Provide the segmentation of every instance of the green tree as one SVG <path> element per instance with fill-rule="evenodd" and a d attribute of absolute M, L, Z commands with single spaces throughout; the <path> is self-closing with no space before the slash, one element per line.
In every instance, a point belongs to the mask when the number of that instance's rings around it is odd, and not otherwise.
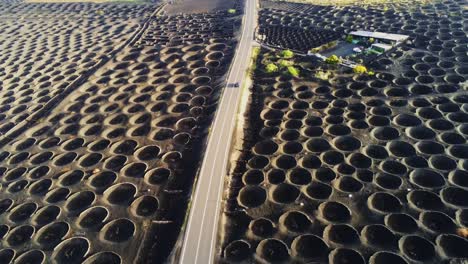
<path fill-rule="evenodd" d="M 292 61 L 284 60 L 280 60 L 278 61 L 281 68 L 285 68 L 293 65 L 293 62 Z"/>
<path fill-rule="evenodd" d="M 319 79 L 324 80 L 329 80 L 330 76 L 331 76 L 331 72 L 329 71 L 317 71 L 314 76 Z"/>
<path fill-rule="evenodd" d="M 345 40 L 347 41 L 345 42 L 352 43 L 353 39 L 354 38 L 350 35 L 348 35 Z"/>
<path fill-rule="evenodd" d="M 357 65 L 354 69 L 353 67 L 353 72 L 357 74 L 363 74 L 367 73 L 367 68 L 365 66 L 361 65 Z"/>
<path fill-rule="evenodd" d="M 236 12 L 236 10 L 234 9 L 228 9 L 228 13 L 231 14 L 235 14 Z"/>
<path fill-rule="evenodd" d="M 294 57 L 294 52 L 292 52 L 292 51 L 288 49 L 289 50 L 284 50 L 280 52 L 282 53 L 280 53 L 283 58 L 290 58 Z"/>
<path fill-rule="evenodd" d="M 298 69 L 292 66 L 288 66 L 290 67 L 287 67 L 287 70 L 290 75 L 296 77 L 298 77 L 300 73 Z"/>
<path fill-rule="evenodd" d="M 368 42 L 369 40 L 369 44 L 370 42 L 371 44 L 375 42 L 375 39 L 373 38 L 369 38 Z"/>
<path fill-rule="evenodd" d="M 326 63 L 331 64 L 337 64 L 341 62 L 341 59 L 336 55 L 332 55 L 328 57 L 325 61 Z"/>
<path fill-rule="evenodd" d="M 278 66 L 273 63 L 270 63 L 266 65 L 265 69 L 267 73 L 273 73 L 278 71 Z"/>

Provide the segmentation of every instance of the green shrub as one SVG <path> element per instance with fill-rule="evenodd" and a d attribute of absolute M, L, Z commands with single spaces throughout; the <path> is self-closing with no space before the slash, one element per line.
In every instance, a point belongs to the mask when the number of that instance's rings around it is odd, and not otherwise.
<path fill-rule="evenodd" d="M 357 65 L 354 69 L 353 67 L 353 72 L 357 74 L 363 74 L 367 73 L 367 68 L 365 66 L 361 65 Z"/>
<path fill-rule="evenodd" d="M 329 64 L 337 64 L 341 62 L 341 59 L 336 55 L 332 55 L 326 59 L 325 62 Z"/>
<path fill-rule="evenodd" d="M 327 71 L 318 71 L 315 73 L 315 77 L 322 80 L 329 80 L 330 76 L 331 76 L 331 72 Z"/>
<path fill-rule="evenodd" d="M 326 45 L 327 48 L 329 49 L 335 47 L 337 45 L 337 41 L 330 41 L 332 42 L 328 42 Z"/>
<path fill-rule="evenodd" d="M 288 66 L 290 67 L 287 67 L 287 70 L 290 75 L 296 77 L 298 77 L 300 73 L 298 69 L 292 66 Z"/>
<path fill-rule="evenodd" d="M 313 48 L 309 51 L 312 53 L 318 53 L 322 50 L 318 47 L 314 48 Z"/>
<path fill-rule="evenodd" d="M 350 35 L 348 35 L 345 40 L 347 41 L 345 42 L 352 43 L 353 39 L 354 38 Z"/>
<path fill-rule="evenodd" d="M 294 53 L 290 50 L 284 50 L 280 53 L 283 58 L 290 58 L 294 57 Z"/>
<path fill-rule="evenodd" d="M 266 65 L 265 69 L 267 73 L 273 73 L 278 71 L 278 66 L 273 63 L 270 63 Z"/>
<path fill-rule="evenodd" d="M 285 68 L 293 65 L 294 63 L 292 61 L 284 60 L 279 60 L 278 62 L 281 68 Z"/>
<path fill-rule="evenodd" d="M 251 76 L 253 76 L 253 74 L 257 68 L 257 60 L 260 53 L 260 47 L 254 47 L 252 50 L 252 55 L 250 65 L 247 71 L 247 73 Z"/>

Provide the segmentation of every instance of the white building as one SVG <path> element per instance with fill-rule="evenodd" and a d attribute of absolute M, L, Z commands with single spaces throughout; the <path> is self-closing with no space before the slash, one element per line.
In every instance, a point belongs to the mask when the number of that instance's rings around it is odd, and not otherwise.
<path fill-rule="evenodd" d="M 365 39 L 367 40 L 373 38 L 376 44 L 377 43 L 386 44 L 394 46 L 399 44 L 407 40 L 409 37 L 408 35 L 394 34 L 381 32 L 359 31 L 354 31 L 349 33 L 349 35 L 353 37 L 353 39 L 359 40 L 363 40 Z"/>

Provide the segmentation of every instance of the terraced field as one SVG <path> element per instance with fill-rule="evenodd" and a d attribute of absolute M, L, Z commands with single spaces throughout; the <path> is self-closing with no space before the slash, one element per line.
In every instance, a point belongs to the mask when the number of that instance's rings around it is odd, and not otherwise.
<path fill-rule="evenodd" d="M 369 64 L 375 75 L 356 75 L 349 69 L 326 68 L 306 57 L 283 58 L 275 51 L 261 49 L 253 79 L 251 94 L 246 112 L 247 124 L 241 135 L 241 150 L 233 154 L 234 164 L 229 176 L 221 237 L 219 262 L 232 263 L 241 261 L 267 263 L 463 263 L 468 257 L 467 227 L 468 165 L 467 126 L 468 122 L 466 82 L 468 57 L 467 53 L 466 14 L 462 1 L 447 1 L 440 3 L 418 6 L 395 5 L 392 9 L 318 6 L 270 2 L 263 2 L 260 14 L 260 27 L 269 28 L 284 26 L 307 32 L 310 27 L 345 33 L 357 29 L 382 31 L 410 35 L 410 41 Z M 270 63 L 280 64 L 280 60 L 286 60 L 301 73 L 296 78 L 280 67 L 278 72 L 268 74 L 264 67 Z M 317 72 L 326 70 L 332 72 L 328 79 L 316 79 Z"/>
<path fill-rule="evenodd" d="M 232 165 L 226 179 L 216 263 L 465 263 L 468 258 L 468 144 L 468 94 L 467 11 L 463 0 L 448 0 L 428 3 L 322 6 L 262 0 L 256 35 L 262 42 L 252 70 L 252 84 L 233 147 Z M 15 0 L 0 0 L 0 196 L 0 263 L 158 263 L 177 262 L 184 234 L 192 192 L 209 133 L 235 52 L 243 5 L 242 1 L 182 0 L 160 3 L 26 3 Z M 409 41 L 366 64 L 373 74 L 356 74 L 350 69 L 322 64 L 306 56 L 287 56 L 274 48 L 304 52 L 359 29 L 410 35 Z M 229 88 L 242 89 L 244 83 L 237 80 Z M 218 205 L 218 201 L 209 200 L 207 205 Z M 251 41 L 243 36 L 242 46 Z M 206 177 L 222 177 L 226 175 L 202 175 Z"/>
<path fill-rule="evenodd" d="M 3 4 L 0 15 L 2 23 L 0 30 L 1 54 L 0 63 L 0 80 L 2 87 L 0 94 L 1 101 L 0 118 L 0 133 L 9 137 L 14 136 L 12 129 L 26 126 L 29 121 L 40 118 L 42 113 L 76 87 L 82 78 L 95 70 L 103 61 L 114 53 L 129 40 L 133 32 L 138 29 L 142 17 L 148 16 L 154 8 L 146 6 L 134 10 L 124 5 L 109 5 L 101 8 L 106 15 L 98 14 L 99 7 L 88 4 Z"/>
<path fill-rule="evenodd" d="M 169 261 L 185 217 L 188 202 L 207 133 L 235 46 L 236 16 L 229 15 L 224 11 L 185 15 L 164 15 L 157 13 L 158 5 L 104 4 L 38 4 L 8 3 L 1 15 L 2 74 L 1 78 L 2 148 L 0 155 L 1 188 L 0 195 L 0 263 L 140 263 L 160 263 Z"/>

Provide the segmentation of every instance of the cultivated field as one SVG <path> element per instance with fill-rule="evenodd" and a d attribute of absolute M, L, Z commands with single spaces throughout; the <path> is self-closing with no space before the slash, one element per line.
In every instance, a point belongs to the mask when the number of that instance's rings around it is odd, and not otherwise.
<path fill-rule="evenodd" d="M 317 29 L 343 34 L 357 29 L 405 34 L 410 35 L 410 41 L 367 65 L 373 74 L 356 74 L 351 70 L 312 62 L 311 58 L 298 56 L 286 57 L 281 53 L 262 48 L 256 62 L 250 98 L 246 113 L 247 126 L 243 128 L 240 151 L 236 152 L 228 182 L 220 247 L 219 262 L 302 263 L 449 263 L 468 258 L 468 242 L 466 238 L 468 184 L 468 147 L 466 140 L 468 133 L 468 96 L 463 83 L 468 77 L 467 56 L 466 13 L 462 7 L 462 1 L 446 1 L 442 3 L 406 6 L 401 4 L 389 10 L 347 6 L 343 7 L 306 5 L 263 1 L 259 18 L 260 27 L 265 29 L 267 41 L 299 50 L 304 44 L 297 40 Z"/>
<path fill-rule="evenodd" d="M 186 215 L 187 205 L 208 130 L 234 49 L 238 17 L 207 9 L 202 14 L 166 15 L 158 11 L 159 5 L 69 3 L 65 4 L 4 3 L 0 15 L 1 57 L 1 128 L 2 136 L 0 158 L 1 189 L 0 194 L 0 263 L 136 263 L 161 263 L 169 260 Z"/>
<path fill-rule="evenodd" d="M 368 6 L 382 6 L 398 4 L 410 5 L 415 4 L 426 4 L 432 2 L 429 0 L 415 0 L 411 1 L 407 0 L 291 0 L 290 3 L 298 3 L 315 5 L 332 6 L 345 6 L 349 5 Z M 272 0 L 281 4 L 283 1 Z"/>
<path fill-rule="evenodd" d="M 33 118 L 41 118 L 36 114 L 49 107 L 51 101 L 62 97 L 81 76 L 93 71 L 102 60 L 103 56 L 109 56 L 130 37 L 132 32 L 138 28 L 141 16 L 149 15 L 150 8 L 142 6 L 138 11 L 122 5 L 116 5 L 103 8 L 107 14 L 102 16 L 98 14 L 99 7 L 87 4 L 58 4 L 54 5 L 38 4 L 24 4 L 10 5 L 4 4 L 0 12 L 0 18 L 2 22 L 0 30 L 1 54 L 0 63 L 0 80 L 2 87 L 0 94 L 1 101 L 0 118 L 0 134 L 9 136 L 8 132 L 18 125 L 24 125 Z"/>

